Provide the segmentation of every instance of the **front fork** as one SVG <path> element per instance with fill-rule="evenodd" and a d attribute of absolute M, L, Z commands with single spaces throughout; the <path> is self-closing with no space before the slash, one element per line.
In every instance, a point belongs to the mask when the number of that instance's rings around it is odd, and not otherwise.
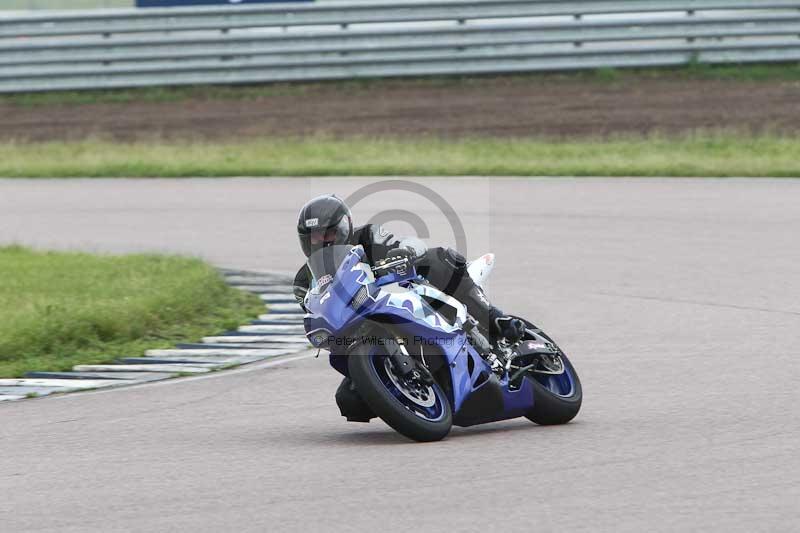
<path fill-rule="evenodd" d="M 409 379 L 418 380 L 426 385 L 432 385 L 434 381 L 432 376 L 427 368 L 409 354 L 404 344 L 396 340 L 390 340 L 386 339 L 386 349 L 397 373 L 405 379 Z"/>

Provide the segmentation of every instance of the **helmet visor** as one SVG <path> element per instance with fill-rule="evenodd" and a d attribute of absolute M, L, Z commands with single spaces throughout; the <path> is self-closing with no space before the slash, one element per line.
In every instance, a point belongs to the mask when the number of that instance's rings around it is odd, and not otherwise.
<path fill-rule="evenodd" d="M 344 215 L 337 224 L 329 227 L 316 229 L 308 233 L 299 235 L 301 246 L 304 252 L 307 257 L 318 250 L 327 246 L 347 244 L 351 231 L 351 224 L 349 216 Z"/>
<path fill-rule="evenodd" d="M 330 228 L 313 232 L 310 234 L 311 244 L 315 246 L 319 245 L 332 244 L 336 243 L 337 232 L 337 228 L 333 227 L 335 228 Z"/>

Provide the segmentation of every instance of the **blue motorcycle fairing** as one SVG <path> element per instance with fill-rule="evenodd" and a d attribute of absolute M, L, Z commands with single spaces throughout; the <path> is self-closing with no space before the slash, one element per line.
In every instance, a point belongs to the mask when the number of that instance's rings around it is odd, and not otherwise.
<path fill-rule="evenodd" d="M 416 277 L 416 271 L 412 266 L 405 275 L 401 275 L 396 273 L 391 273 L 380 277 L 375 280 L 375 285 L 379 287 L 387 285 L 394 283 L 399 283 L 413 279 Z"/>
<path fill-rule="evenodd" d="M 500 378 L 495 375 L 486 361 L 467 341 L 466 334 L 462 334 L 464 343 L 456 353 L 446 351 L 445 355 L 450 366 L 451 381 L 453 386 L 455 425 L 466 426 L 522 416 L 533 407 L 534 399 L 533 388 L 528 380 L 523 380 L 520 389 L 510 389 L 507 374 Z M 486 392 L 497 399 L 493 409 L 488 409 L 478 401 L 474 409 L 466 405 L 469 399 L 483 396 Z M 469 372 L 469 366 L 473 366 L 473 372 Z"/>
<path fill-rule="evenodd" d="M 365 255 L 362 246 L 355 246 L 345 257 L 330 280 L 322 286 L 318 286 L 309 291 L 305 304 L 308 311 L 304 319 L 306 334 L 313 346 L 330 350 L 330 365 L 344 376 L 348 376 L 347 349 L 354 342 L 370 342 L 376 339 L 354 339 L 353 334 L 367 320 L 390 325 L 392 329 L 424 346 L 435 346 L 448 366 L 451 385 L 450 398 L 457 425 L 468 425 L 517 417 L 523 415 L 532 408 L 534 400 L 532 385 L 524 379 L 519 390 L 510 390 L 507 376 L 496 378 L 489 365 L 471 345 L 462 327 L 466 312 L 464 305 L 431 286 L 411 282 L 406 284 L 390 283 L 379 287 L 364 260 Z M 436 299 L 455 308 L 455 319 L 447 319 L 432 307 L 423 297 Z M 466 402 L 473 395 L 477 398 L 492 397 L 492 402 Z M 463 405 L 468 407 L 461 413 Z"/>
<path fill-rule="evenodd" d="M 353 248 L 343 261 L 338 267 L 333 278 L 324 285 L 317 285 L 310 290 L 307 295 L 305 305 L 308 312 L 304 318 L 304 323 L 306 335 L 313 346 L 320 348 L 327 347 L 332 342 L 336 342 L 336 335 L 342 332 L 357 318 L 358 310 L 353 308 L 350 304 L 359 291 L 363 289 L 369 293 L 369 285 L 370 277 L 362 262 L 364 255 L 363 247 L 359 246 Z"/>

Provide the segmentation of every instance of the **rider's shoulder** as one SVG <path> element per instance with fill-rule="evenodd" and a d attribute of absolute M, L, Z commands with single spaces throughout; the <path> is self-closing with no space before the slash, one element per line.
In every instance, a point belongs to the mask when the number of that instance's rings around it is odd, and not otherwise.
<path fill-rule="evenodd" d="M 308 284 L 310 277 L 310 271 L 307 264 L 305 262 L 299 269 L 296 274 L 294 280 L 294 285 L 303 284 Z"/>

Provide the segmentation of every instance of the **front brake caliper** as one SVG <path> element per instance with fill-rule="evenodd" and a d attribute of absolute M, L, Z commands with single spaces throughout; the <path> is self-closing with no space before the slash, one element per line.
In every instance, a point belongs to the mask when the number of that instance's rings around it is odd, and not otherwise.
<path fill-rule="evenodd" d="M 414 379 L 429 385 L 433 383 L 433 379 L 428 370 L 410 355 L 403 344 L 394 340 L 387 340 L 386 345 L 389 356 L 393 364 L 396 375 L 404 379 Z"/>

